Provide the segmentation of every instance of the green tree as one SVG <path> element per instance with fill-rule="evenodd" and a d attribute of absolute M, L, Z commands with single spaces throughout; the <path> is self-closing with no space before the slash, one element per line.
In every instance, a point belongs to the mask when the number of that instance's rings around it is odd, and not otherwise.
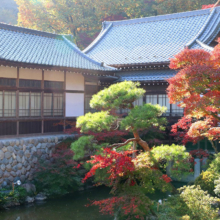
<path fill-rule="evenodd" d="M 96 132 L 100 132 L 104 130 L 110 131 L 122 128 L 128 130 L 133 133 L 133 138 L 128 139 L 123 143 L 115 143 L 109 147 L 112 148 L 116 148 L 124 146 L 131 142 L 137 142 L 145 151 L 149 151 L 148 143 L 140 138 L 139 131 L 144 129 L 148 129 L 153 126 L 163 130 L 166 123 L 166 119 L 160 116 L 166 111 L 166 107 L 162 107 L 157 105 L 146 104 L 142 106 L 134 106 L 133 102 L 143 96 L 146 91 L 138 86 L 141 84 L 128 81 L 119 83 L 115 84 L 101 91 L 94 95 L 90 103 L 91 107 L 102 111 L 94 113 L 88 113 L 84 116 L 78 117 L 76 126 L 81 128 L 81 132 L 85 133 L 91 131 Z M 122 109 L 129 109 L 129 112 L 127 116 L 123 118 L 121 118 L 115 114 L 111 114 L 110 112 L 121 108 Z"/>

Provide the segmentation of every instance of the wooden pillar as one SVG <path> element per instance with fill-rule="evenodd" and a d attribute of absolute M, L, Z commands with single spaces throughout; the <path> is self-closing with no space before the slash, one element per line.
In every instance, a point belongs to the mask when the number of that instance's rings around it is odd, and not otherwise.
<path fill-rule="evenodd" d="M 16 134 L 18 137 L 19 133 L 19 67 L 17 67 L 17 72 L 16 85 L 17 89 L 16 94 L 16 120 L 17 118 L 16 125 Z"/>
<path fill-rule="evenodd" d="M 42 70 L 42 74 L 41 87 L 42 90 L 41 95 L 41 119 L 42 117 L 41 124 L 41 132 L 43 135 L 44 131 L 44 113 L 43 115 L 44 111 L 43 113 L 44 107 L 44 70 Z"/>
<path fill-rule="evenodd" d="M 63 113 L 64 119 L 63 124 L 64 122 L 63 128 L 64 133 L 66 129 L 65 130 L 66 126 L 66 81 L 67 83 L 66 76 L 66 71 L 64 71 L 64 81 L 63 90 L 64 88 L 63 97 Z"/>

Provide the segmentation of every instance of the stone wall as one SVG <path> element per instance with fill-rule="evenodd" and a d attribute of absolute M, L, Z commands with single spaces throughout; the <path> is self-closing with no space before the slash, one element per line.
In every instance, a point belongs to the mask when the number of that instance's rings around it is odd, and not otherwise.
<path fill-rule="evenodd" d="M 69 137 L 74 137 L 69 135 L 52 135 L 50 136 L 39 136 L 22 138 L 6 139 L 0 139 L 0 186 L 6 186 L 20 179 L 22 183 L 26 180 L 32 180 L 33 176 L 33 173 L 37 166 L 38 158 L 49 160 L 54 150 L 54 146 L 61 141 Z"/>

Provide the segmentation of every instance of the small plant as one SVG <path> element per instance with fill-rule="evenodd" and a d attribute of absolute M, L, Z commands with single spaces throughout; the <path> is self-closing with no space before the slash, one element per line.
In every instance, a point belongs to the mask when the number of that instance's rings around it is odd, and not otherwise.
<path fill-rule="evenodd" d="M 209 194 L 214 196 L 215 194 L 214 190 L 215 188 L 214 182 L 220 177 L 219 174 L 216 173 L 212 171 L 205 171 L 204 173 L 204 171 L 196 178 L 195 183 L 195 185 L 199 185 L 200 186 L 202 190 L 207 191 L 208 191 Z"/>
<path fill-rule="evenodd" d="M 55 149 L 55 153 L 52 156 L 51 162 L 41 160 L 39 163 L 38 169 L 35 175 L 36 186 L 38 191 L 42 191 L 50 195 L 62 195 L 75 190 L 79 187 L 80 183 L 80 178 L 78 172 L 79 164 L 73 160 L 73 152 L 69 149 L 70 145 L 70 141 L 66 143 L 62 143 L 57 145 Z"/>

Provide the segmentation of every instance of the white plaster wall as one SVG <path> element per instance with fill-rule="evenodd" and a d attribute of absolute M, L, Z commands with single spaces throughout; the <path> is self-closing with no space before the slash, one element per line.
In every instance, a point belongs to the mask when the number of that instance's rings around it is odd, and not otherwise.
<path fill-rule="evenodd" d="M 66 93 L 66 117 L 75 117 L 79 116 L 84 115 L 84 94 L 82 93 Z"/>
<path fill-rule="evenodd" d="M 42 80 L 42 70 L 36 69 L 29 69 L 19 68 L 19 79 L 23 79 L 38 80 Z"/>
<path fill-rule="evenodd" d="M 51 81 L 59 81 L 63 82 L 64 80 L 64 72 L 58 71 L 44 71 L 44 80 Z"/>
<path fill-rule="evenodd" d="M 17 68 L 14 67 L 10 68 L 12 67 L 8 67 L 0 66 L 0 77 L 9 78 L 17 78 Z"/>
<path fill-rule="evenodd" d="M 83 76 L 80 74 L 75 73 L 71 72 L 67 72 L 66 75 L 66 90 L 80 90 L 84 91 L 84 76 Z"/>

